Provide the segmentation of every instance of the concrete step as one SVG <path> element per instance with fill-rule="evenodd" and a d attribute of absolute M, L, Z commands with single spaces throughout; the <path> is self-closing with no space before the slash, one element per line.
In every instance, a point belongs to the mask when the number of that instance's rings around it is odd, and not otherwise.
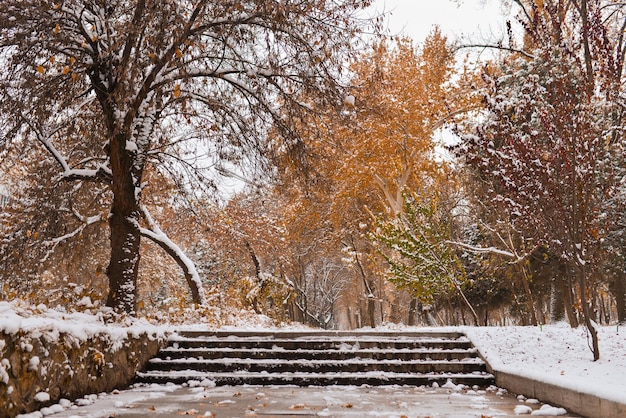
<path fill-rule="evenodd" d="M 377 339 L 381 337 L 400 338 L 441 338 L 452 339 L 466 338 L 462 332 L 450 331 L 441 331 L 433 330 L 416 332 L 392 331 L 378 331 L 374 330 L 366 331 L 343 331 L 321 330 L 295 331 L 242 331 L 238 330 L 228 331 L 186 330 L 182 329 L 177 334 L 181 337 L 197 338 L 210 337 L 227 338 L 231 339 L 240 338 L 257 338 L 261 336 L 266 338 L 281 339 L 307 338 L 314 337 L 328 337 L 334 339 L 338 339 L 354 337 L 365 338 L 373 338 Z"/>
<path fill-rule="evenodd" d="M 157 358 L 151 359 L 145 370 L 137 374 L 138 381 L 148 383 L 184 383 L 190 380 L 210 380 L 219 385 L 265 385 L 290 384 L 303 386 L 312 385 L 429 385 L 435 382 L 443 384 L 450 379 L 457 384 L 487 386 L 493 383 L 493 376 L 487 373 L 485 364 L 478 356 L 470 341 L 461 333 L 433 332 L 406 333 L 400 332 L 327 332 L 319 331 L 225 332 L 194 331 L 181 331 L 170 340 L 169 347 L 161 350 Z"/>
<path fill-rule="evenodd" d="M 208 349 L 204 347 L 190 348 L 178 348 L 168 347 L 160 351 L 159 357 L 163 359 L 175 359 L 188 358 L 207 359 L 238 358 L 261 359 L 272 358 L 284 360 L 306 358 L 313 360 L 327 359 L 332 360 L 345 360 L 356 358 L 383 360 L 461 360 L 467 358 L 476 358 L 479 354 L 475 348 L 461 349 L 441 349 L 429 348 L 407 349 L 388 349 L 384 350 L 376 349 L 342 350 L 308 350 L 304 349 L 292 350 L 285 350 L 250 348 L 241 349 L 225 348 L 212 348 Z"/>
<path fill-rule="evenodd" d="M 174 348 L 199 348 L 203 347 L 239 349 L 306 350 L 335 350 L 354 351 L 362 349 L 420 349 L 436 348 L 443 349 L 471 349 L 471 342 L 464 337 L 456 339 L 446 338 L 430 338 L 400 339 L 387 338 L 383 339 L 369 339 L 354 337 L 337 339 L 327 338 L 315 338 L 275 339 L 262 337 L 236 338 L 202 337 L 198 338 L 175 338 L 170 341 Z"/>
<path fill-rule="evenodd" d="M 464 384 L 470 386 L 486 387 L 493 384 L 493 376 L 485 372 L 475 373 L 437 373 L 427 374 L 405 373 L 373 372 L 347 373 L 275 373 L 225 372 L 221 373 L 203 372 L 195 370 L 184 370 L 162 372 L 158 371 L 144 372 L 139 372 L 138 376 L 141 382 L 148 383 L 169 383 L 182 384 L 191 381 L 201 382 L 206 379 L 211 381 L 218 385 L 287 385 L 310 386 L 343 385 L 408 385 L 417 386 L 437 384 L 444 385 L 449 379 L 456 384 Z"/>
<path fill-rule="evenodd" d="M 273 373 L 298 372 L 309 373 L 335 373 L 346 372 L 353 373 L 374 371 L 379 372 L 404 373 L 432 373 L 436 372 L 469 373 L 484 370 L 484 363 L 479 359 L 473 358 L 468 361 L 436 361 L 414 360 L 405 361 L 399 360 L 373 360 L 353 359 L 341 361 L 333 360 L 315 360 L 301 359 L 297 360 L 257 359 L 243 359 L 236 360 L 230 359 L 203 360 L 187 359 L 168 360 L 156 359 L 150 360 L 147 371 L 162 370 L 195 370 L 207 372 L 231 372 L 244 371 L 258 373 L 264 372 Z"/>

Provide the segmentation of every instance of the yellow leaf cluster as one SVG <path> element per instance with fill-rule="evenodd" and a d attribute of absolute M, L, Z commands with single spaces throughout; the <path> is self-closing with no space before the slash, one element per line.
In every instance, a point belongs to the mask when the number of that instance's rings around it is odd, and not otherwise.
<path fill-rule="evenodd" d="M 418 48 L 408 39 L 401 39 L 392 43 L 382 42 L 375 45 L 352 65 L 352 88 L 343 99 L 342 114 L 332 113 L 321 123 L 315 123 L 315 132 L 307 141 L 311 154 L 315 156 L 315 172 L 324 181 L 318 181 L 304 193 L 289 185 L 289 179 L 281 191 L 291 203 L 285 212 L 286 229 L 307 237 L 321 225 L 332 225 L 332 230 L 340 236 L 347 234 L 362 236 L 366 233 L 372 214 L 397 213 L 404 209 L 402 192 L 405 187 L 418 193 L 456 187 L 450 176 L 450 169 L 442 158 L 437 158 L 438 132 L 451 117 L 458 117 L 473 105 L 464 75 L 456 73 L 455 60 L 445 37 L 436 31 Z M 297 167 L 287 160 L 281 169 L 291 180 Z"/>

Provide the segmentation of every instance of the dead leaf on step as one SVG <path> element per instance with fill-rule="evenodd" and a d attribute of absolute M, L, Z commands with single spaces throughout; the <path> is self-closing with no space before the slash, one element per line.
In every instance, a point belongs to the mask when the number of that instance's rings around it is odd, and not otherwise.
<path fill-rule="evenodd" d="M 156 411 L 156 407 L 154 406 L 152 406 L 148 408 L 150 411 Z"/>
<path fill-rule="evenodd" d="M 345 403 L 347 404 L 343 404 L 342 407 L 345 408 L 352 408 L 355 406 L 351 403 Z"/>
<path fill-rule="evenodd" d="M 233 394 L 233 397 L 240 397 L 242 396 L 241 392 L 235 392 L 237 393 Z"/>
<path fill-rule="evenodd" d="M 179 413 L 179 415 L 196 415 L 198 412 L 199 411 L 195 409 L 192 409 Z"/>
<path fill-rule="evenodd" d="M 289 409 L 296 410 L 302 409 L 306 408 L 306 404 L 300 403 L 299 404 L 295 404 L 290 406 Z"/>

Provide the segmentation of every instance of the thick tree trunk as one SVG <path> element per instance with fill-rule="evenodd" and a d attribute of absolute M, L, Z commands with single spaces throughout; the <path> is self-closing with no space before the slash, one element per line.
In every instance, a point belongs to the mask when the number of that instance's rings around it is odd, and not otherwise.
<path fill-rule="evenodd" d="M 134 314 L 136 306 L 138 268 L 140 256 L 139 202 L 135 187 L 141 182 L 141 171 L 133 167 L 133 160 L 126 149 L 126 138 L 121 134 L 113 135 L 110 145 L 110 154 L 112 178 L 113 201 L 109 221 L 110 227 L 111 255 L 107 273 L 109 280 L 109 293 L 106 304 L 119 313 Z"/>

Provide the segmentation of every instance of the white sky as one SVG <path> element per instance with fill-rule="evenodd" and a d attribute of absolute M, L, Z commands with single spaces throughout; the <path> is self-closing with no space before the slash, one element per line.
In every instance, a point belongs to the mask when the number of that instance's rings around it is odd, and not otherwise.
<path fill-rule="evenodd" d="M 502 33 L 506 19 L 504 14 L 507 10 L 499 0 L 375 0 L 371 10 L 379 12 L 390 12 L 387 21 L 391 34 L 403 34 L 412 38 L 416 44 L 422 42 L 435 25 L 439 25 L 441 29 L 451 40 L 458 39 L 470 39 L 474 41 L 484 41 Z"/>

